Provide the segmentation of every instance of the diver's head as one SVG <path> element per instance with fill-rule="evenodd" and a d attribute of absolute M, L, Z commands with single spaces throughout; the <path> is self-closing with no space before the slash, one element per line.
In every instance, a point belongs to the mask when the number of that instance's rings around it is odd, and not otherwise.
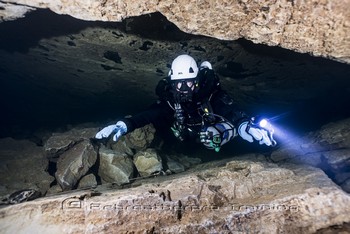
<path fill-rule="evenodd" d="M 188 55 L 180 55 L 173 60 L 169 74 L 172 87 L 177 100 L 178 101 L 183 102 L 187 101 L 191 101 L 194 89 L 197 82 L 198 68 L 196 61 L 192 57 Z"/>

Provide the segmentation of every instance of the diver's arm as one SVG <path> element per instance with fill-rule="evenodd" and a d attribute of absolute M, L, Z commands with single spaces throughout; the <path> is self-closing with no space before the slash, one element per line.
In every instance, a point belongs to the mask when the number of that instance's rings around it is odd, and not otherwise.
<path fill-rule="evenodd" d="M 165 114 L 164 106 L 161 104 L 155 103 L 155 104 L 150 107 L 150 108 L 146 110 L 136 114 L 130 117 L 127 117 L 120 120 L 124 122 L 126 122 L 125 123 L 127 127 L 127 133 L 151 123 L 155 125 L 158 121 L 162 121 L 162 116 L 166 115 Z"/>

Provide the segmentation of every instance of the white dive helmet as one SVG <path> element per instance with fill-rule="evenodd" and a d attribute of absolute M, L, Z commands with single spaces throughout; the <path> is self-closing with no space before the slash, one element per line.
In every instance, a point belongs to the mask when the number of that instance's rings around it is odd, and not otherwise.
<path fill-rule="evenodd" d="M 169 73 L 171 80 L 176 80 L 189 79 L 196 78 L 198 73 L 198 67 L 196 61 L 191 56 L 187 55 L 180 55 L 174 59 L 171 66 L 171 71 L 170 69 Z"/>

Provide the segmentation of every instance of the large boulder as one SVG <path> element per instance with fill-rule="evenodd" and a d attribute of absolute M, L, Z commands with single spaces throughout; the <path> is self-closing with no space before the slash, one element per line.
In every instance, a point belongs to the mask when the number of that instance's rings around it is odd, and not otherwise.
<path fill-rule="evenodd" d="M 141 151 L 135 154 L 133 160 L 136 167 L 141 176 L 148 176 L 162 171 L 163 170 L 162 161 L 161 157 L 158 155 L 157 150 L 152 148 L 149 148 L 144 151 Z"/>
<path fill-rule="evenodd" d="M 44 143 L 44 148 L 48 159 L 53 162 L 57 162 L 57 169 L 55 173 L 56 180 L 63 190 L 67 190 L 75 188 L 78 182 L 89 170 L 95 163 L 97 159 L 97 151 L 91 140 L 95 135 L 98 130 L 97 128 L 74 128 L 68 131 L 57 133 L 53 133 L 51 137 Z"/>
<path fill-rule="evenodd" d="M 59 158 L 57 164 L 57 170 L 55 174 L 56 179 L 59 184 L 63 190 L 67 190 L 72 189 L 76 186 L 77 182 L 84 176 L 95 163 L 97 159 L 97 153 L 91 143 L 87 139 L 82 141 L 63 153 Z"/>
<path fill-rule="evenodd" d="M 136 151 L 144 150 L 150 146 L 155 137 L 155 133 L 156 131 L 152 124 L 150 124 L 140 128 L 138 128 L 133 131 L 125 136 L 126 142 L 126 143 L 130 148 L 135 150 Z"/>
<path fill-rule="evenodd" d="M 0 140 L 0 196 L 3 196 L 19 190 L 28 189 L 34 189 L 40 191 L 43 196 L 46 193 L 54 179 L 47 171 L 48 169 L 48 161 L 45 156 L 43 148 L 35 145 L 34 143 L 26 140 L 17 140 L 10 138 L 4 138 Z"/>
<path fill-rule="evenodd" d="M 349 170 L 350 166 L 350 119 L 345 119 L 340 121 L 335 122 L 324 125 L 319 131 L 312 132 L 301 138 L 295 138 L 291 137 L 288 142 L 284 144 L 277 150 L 271 154 L 271 159 L 275 162 L 289 162 L 301 164 L 306 164 L 321 168 L 329 173 L 338 184 L 344 184 L 344 190 L 349 191 L 347 184 L 343 182 L 350 178 Z"/>
<path fill-rule="evenodd" d="M 97 182 L 96 178 L 94 174 L 88 174 L 81 178 L 78 185 L 78 189 L 91 188 L 95 187 L 97 186 Z"/>
<path fill-rule="evenodd" d="M 150 179 L 139 183 L 137 187 L 116 190 L 97 188 L 93 191 L 81 191 L 44 198 L 13 206 L 2 208 L 1 213 L 0 225 L 3 233 L 28 233 L 35 227 L 36 232 L 57 233 L 95 233 L 106 232 L 129 233 L 243 233 L 251 232 L 258 233 L 314 233 L 318 230 L 341 225 L 350 222 L 350 207 L 345 204 L 350 204 L 350 195 L 338 188 L 320 169 L 303 165 L 287 164 L 279 165 L 264 161 L 264 157 L 259 155 L 247 155 L 249 156 L 203 164 L 189 172 L 166 177 Z"/>
<path fill-rule="evenodd" d="M 52 161 L 57 161 L 57 160 L 60 156 L 60 155 L 72 147 L 76 144 L 84 140 L 88 140 L 94 137 L 96 133 L 99 130 L 96 128 L 85 128 L 77 129 L 79 128 L 74 128 L 70 130 L 65 132 L 53 133 L 52 134 L 44 144 L 44 148 L 48 158 Z"/>
<path fill-rule="evenodd" d="M 132 159 L 128 155 L 117 152 L 103 147 L 99 151 L 99 169 L 98 173 L 102 180 L 102 182 L 121 184 L 128 183 L 133 176 L 134 172 L 134 167 Z"/>

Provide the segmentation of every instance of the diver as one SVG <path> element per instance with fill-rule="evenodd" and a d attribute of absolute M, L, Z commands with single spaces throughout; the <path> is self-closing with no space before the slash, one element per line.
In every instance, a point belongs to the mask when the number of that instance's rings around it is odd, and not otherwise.
<path fill-rule="evenodd" d="M 248 117 L 244 112 L 237 110 L 232 99 L 226 91 L 222 89 L 219 78 L 215 73 L 210 62 L 206 61 L 202 62 L 199 67 L 193 57 L 183 54 L 174 59 L 167 77 L 160 80 L 156 88 L 156 93 L 159 99 L 147 109 L 131 117 L 126 117 L 121 119 L 115 124 L 107 126 L 98 132 L 95 137 L 97 139 L 107 138 L 114 133 L 113 140 L 116 141 L 123 135 L 148 124 L 152 123 L 156 129 L 171 129 L 174 135 L 181 141 L 186 141 L 191 138 L 201 143 L 209 149 L 212 149 L 218 152 L 222 146 L 234 138 L 238 135 L 249 142 L 257 141 L 268 146 L 274 146 L 276 143 L 273 138 L 273 130 L 270 125 L 262 126 L 256 123 L 255 118 Z"/>

